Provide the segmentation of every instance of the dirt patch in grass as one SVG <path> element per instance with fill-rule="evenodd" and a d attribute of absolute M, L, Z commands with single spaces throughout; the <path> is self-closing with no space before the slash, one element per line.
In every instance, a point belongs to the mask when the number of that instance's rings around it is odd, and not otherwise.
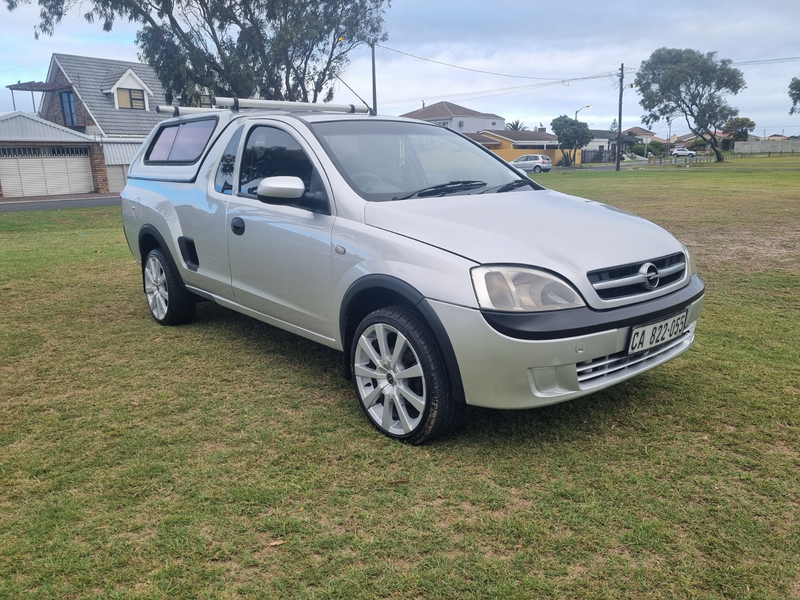
<path fill-rule="evenodd" d="M 735 234 L 725 233 L 700 232 L 681 236 L 683 243 L 689 247 L 701 271 L 710 271 L 715 272 L 729 270 L 733 266 L 735 270 L 744 270 L 750 272 L 761 272 L 777 268 L 793 272 L 800 273 L 800 231 L 788 222 L 784 230 L 774 230 L 769 232 L 737 229 Z"/>

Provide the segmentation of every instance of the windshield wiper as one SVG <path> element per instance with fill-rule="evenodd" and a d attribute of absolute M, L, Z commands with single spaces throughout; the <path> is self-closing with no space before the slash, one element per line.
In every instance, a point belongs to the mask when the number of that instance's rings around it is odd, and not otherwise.
<path fill-rule="evenodd" d="M 535 182 L 529 179 L 519 179 L 495 188 L 490 188 L 480 193 L 487 193 L 491 192 L 500 193 L 511 191 L 525 185 L 529 185 L 538 191 L 540 188 Z"/>
<path fill-rule="evenodd" d="M 486 186 L 486 182 L 477 180 L 458 180 L 423 188 L 403 197 L 394 197 L 393 200 L 403 200 L 415 197 L 423 197 L 441 195 L 461 191 L 474 189 Z"/>

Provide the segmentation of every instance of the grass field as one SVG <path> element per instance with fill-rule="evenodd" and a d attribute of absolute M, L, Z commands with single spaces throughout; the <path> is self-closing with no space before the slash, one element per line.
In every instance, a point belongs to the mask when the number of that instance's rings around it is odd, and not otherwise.
<path fill-rule="evenodd" d="M 584 399 L 539 410 L 506 412 L 472 409 L 455 435 L 425 447 L 409 447 L 381 437 L 365 422 L 349 383 L 340 377 L 340 354 L 208 303 L 199 306 L 196 322 L 179 328 L 161 328 L 150 318 L 141 289 L 139 266 L 131 259 L 116 208 L 0 214 L 0 598 L 439 599 L 799 599 L 800 591 L 800 161 L 791 159 L 774 168 L 739 160 L 725 165 L 609 172 L 571 171 L 541 176 L 544 185 L 609 203 L 657 221 L 691 247 L 709 289 L 695 347 L 683 357 L 622 385 Z"/>

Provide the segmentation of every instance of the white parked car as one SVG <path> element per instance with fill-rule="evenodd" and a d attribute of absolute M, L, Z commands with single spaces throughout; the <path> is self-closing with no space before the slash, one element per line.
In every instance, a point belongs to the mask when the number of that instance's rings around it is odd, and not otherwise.
<path fill-rule="evenodd" d="M 549 156 L 537 154 L 528 154 L 516 158 L 511 164 L 515 167 L 527 173 L 534 173 L 549 172 L 552 168 L 552 162 Z"/>
<path fill-rule="evenodd" d="M 661 227 L 613 207 L 545 189 L 484 148 L 449 129 L 408 119 L 333 112 L 342 107 L 238 101 L 240 110 L 211 110 L 164 121 L 155 128 L 132 162 L 122 200 L 124 230 L 133 255 L 142 264 L 143 290 L 155 321 L 167 326 L 190 322 L 198 299 L 209 300 L 343 352 L 344 373 L 354 381 L 355 394 L 370 423 L 387 436 L 418 445 L 450 431 L 466 405 L 511 409 L 533 408 L 577 398 L 634 377 L 686 352 L 693 342 L 705 289 L 686 248 Z M 247 106 L 282 107 L 278 110 L 243 110 Z"/>
<path fill-rule="evenodd" d="M 671 156 L 676 157 L 693 157 L 697 154 L 693 151 L 689 150 L 684 147 L 677 147 L 672 150 Z"/>

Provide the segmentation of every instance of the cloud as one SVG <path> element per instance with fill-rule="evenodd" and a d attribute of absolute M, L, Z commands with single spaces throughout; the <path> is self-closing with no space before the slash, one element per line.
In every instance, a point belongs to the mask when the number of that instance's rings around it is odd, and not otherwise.
<path fill-rule="evenodd" d="M 397 0 L 385 15 L 389 39 L 384 46 L 429 59 L 482 71 L 559 79 L 559 83 L 511 78 L 462 70 L 406 56 L 380 47 L 376 48 L 379 112 L 398 115 L 441 100 L 531 123 L 545 123 L 562 114 L 573 116 L 575 110 L 590 103 L 594 107 L 581 111 L 580 118 L 596 128 L 607 128 L 617 116 L 619 92 L 615 75 L 580 81 L 581 76 L 617 73 L 621 64 L 635 69 L 658 47 L 693 48 L 739 62 L 800 55 L 796 36 L 800 23 L 800 2 L 764 0 L 755 5 L 750 1 L 672 3 L 578 0 L 565 4 L 545 4 L 543 9 L 516 1 L 452 0 Z M 37 7 L 24 6 L 0 17 L 0 34 L 6 53 L 0 71 L 0 85 L 45 77 L 51 53 L 58 52 L 136 60 L 135 27 L 123 22 L 116 23 L 113 34 L 103 33 L 100 26 L 83 23 L 79 14 L 70 14 L 53 38 L 33 39 L 33 26 L 37 20 Z M 742 66 L 748 88 L 727 100 L 741 112 L 773 132 L 800 135 L 800 116 L 790 116 L 787 88 L 792 76 L 800 76 L 800 60 L 781 64 Z M 351 63 L 342 79 L 371 104 L 372 93 L 370 49 L 363 48 L 351 53 Z M 623 127 L 639 125 L 642 112 L 635 89 L 624 91 Z M 360 101 L 341 83 L 334 101 L 344 103 Z M 0 87 L 0 111 L 10 110 L 10 93 Z M 656 124 L 656 133 L 666 135 L 667 124 Z M 6 71 L 37 60 L 42 61 L 28 67 Z M 632 83 L 634 75 L 629 73 L 624 82 Z"/>

